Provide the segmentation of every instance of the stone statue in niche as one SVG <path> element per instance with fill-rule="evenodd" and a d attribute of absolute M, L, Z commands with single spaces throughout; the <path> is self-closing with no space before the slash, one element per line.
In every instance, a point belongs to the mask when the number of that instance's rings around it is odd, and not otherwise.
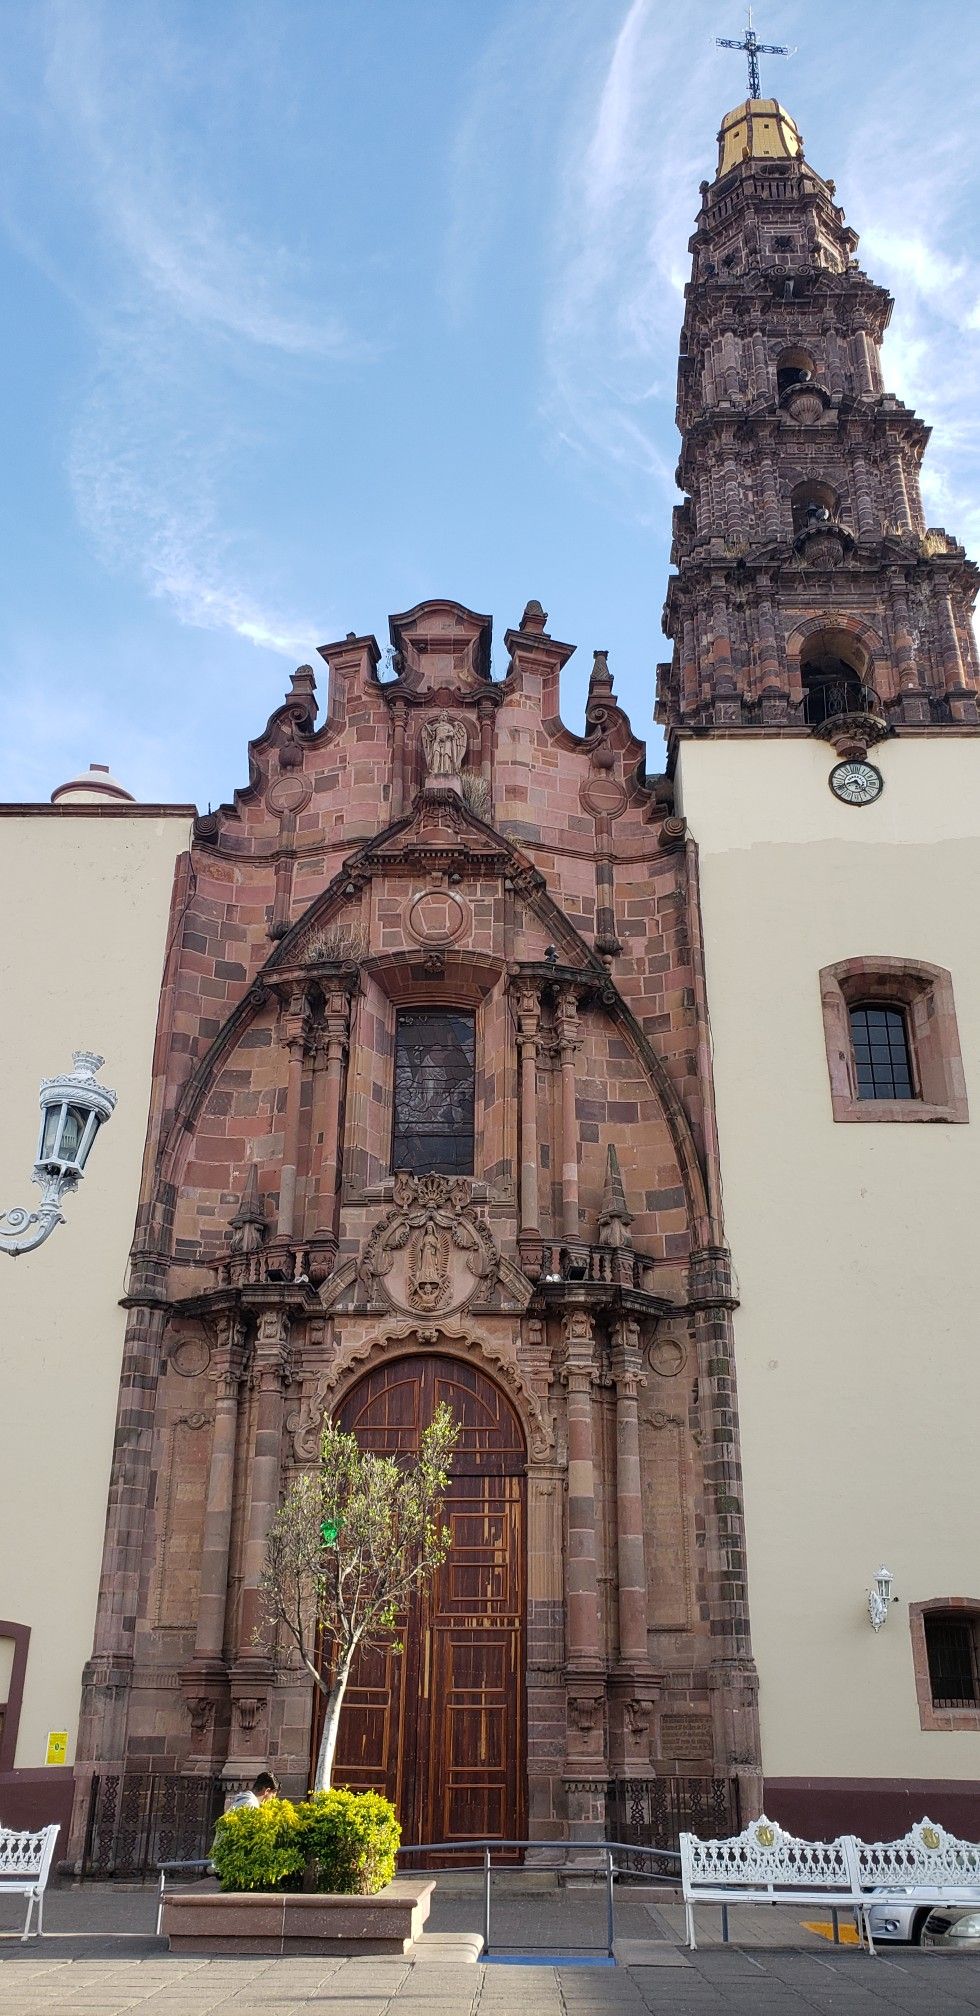
<path fill-rule="evenodd" d="M 465 759 L 467 744 L 467 732 L 464 724 L 443 713 L 423 726 L 422 737 L 429 779 L 451 780 L 459 778 Z"/>

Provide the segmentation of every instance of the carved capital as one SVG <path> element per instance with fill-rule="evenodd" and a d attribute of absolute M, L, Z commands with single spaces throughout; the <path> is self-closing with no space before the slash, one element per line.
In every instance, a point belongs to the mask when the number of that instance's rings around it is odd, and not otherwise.
<path fill-rule="evenodd" d="M 540 984 L 522 977 L 511 982 L 511 991 L 515 1001 L 518 1025 L 518 1039 L 522 1046 L 528 1044 L 536 1048 L 541 1016 Z"/>
<path fill-rule="evenodd" d="M 290 1319 L 287 1311 L 277 1308 L 262 1311 L 258 1317 L 253 1353 L 253 1372 L 261 1385 L 286 1384 L 291 1374 L 291 1362 L 289 1346 Z"/>
<path fill-rule="evenodd" d="M 559 997 L 556 1021 L 559 1051 L 562 1062 L 582 1045 L 583 1037 L 578 1015 L 578 1000 L 577 989 L 571 986 L 562 987 Z"/>
<path fill-rule="evenodd" d="M 565 1350 L 562 1378 L 571 1392 L 587 1390 L 598 1374 L 595 1362 L 595 1337 L 593 1320 L 586 1309 L 572 1309 L 565 1314 L 562 1325 Z"/>
<path fill-rule="evenodd" d="M 618 1395 L 625 1398 L 635 1399 L 641 1386 L 646 1383 L 643 1372 L 638 1325 L 632 1322 L 622 1321 L 615 1325 L 611 1357 L 611 1368 Z"/>

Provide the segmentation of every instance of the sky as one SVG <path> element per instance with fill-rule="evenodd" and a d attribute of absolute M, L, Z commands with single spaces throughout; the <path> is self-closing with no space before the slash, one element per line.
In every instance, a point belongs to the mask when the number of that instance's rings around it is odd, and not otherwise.
<path fill-rule="evenodd" d="M 679 442 L 674 425 L 678 335 L 700 179 L 713 175 L 720 116 L 746 95 L 744 60 L 714 45 L 746 24 L 739 0 L 154 0 L 0 0 L 0 300 L 3 322 L 0 572 L 0 801 L 44 801 L 68 775 L 101 761 L 141 800 L 219 804 L 248 780 L 246 747 L 287 692 L 291 668 L 350 630 L 388 642 L 388 615 L 430 597 L 451 597 L 494 618 L 494 676 L 507 669 L 503 638 L 533 596 L 546 606 L 552 634 L 578 646 L 563 679 L 562 717 L 579 731 L 593 649 L 608 648 L 618 695 L 658 770 L 664 745 L 651 720 Z M 897 296 L 884 356 L 887 383 L 934 427 L 924 486 L 927 515 L 980 554 L 980 7 L 975 0 L 768 1 L 756 9 L 756 32 L 796 53 L 763 60 L 761 85 L 794 113 L 814 168 L 835 180 L 866 270 Z"/>

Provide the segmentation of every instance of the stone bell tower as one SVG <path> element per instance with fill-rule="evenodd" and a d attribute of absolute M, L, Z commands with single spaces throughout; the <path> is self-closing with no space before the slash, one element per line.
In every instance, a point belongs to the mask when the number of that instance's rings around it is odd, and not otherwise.
<path fill-rule="evenodd" d="M 671 665 L 660 667 L 658 713 L 673 747 L 684 732 L 813 732 L 833 742 L 841 756 L 860 756 L 893 731 L 949 729 L 977 723 L 977 655 L 970 614 L 980 576 L 953 537 L 924 523 L 918 472 L 930 430 L 884 387 L 879 352 L 893 303 L 855 262 L 857 239 L 835 199 L 835 185 L 809 167 L 795 122 L 776 101 L 752 98 L 722 120 L 716 179 L 702 184 L 680 348 L 677 419 L 683 442 L 677 478 L 686 500 L 674 511 L 673 564 L 663 624 L 674 646 Z"/>
<path fill-rule="evenodd" d="M 853 1828 L 870 1840 L 900 1834 L 925 1811 L 964 1834 L 980 1825 L 980 1602 L 973 1554 L 949 1548 L 973 1489 L 974 1452 L 958 1447 L 942 1397 L 972 1379 L 973 1199 L 979 1174 L 980 938 L 964 894 L 980 874 L 980 722 L 972 612 L 980 575 L 953 536 L 924 524 L 919 477 L 928 428 L 886 388 L 880 356 L 892 301 L 856 264 L 856 237 L 783 107 L 756 94 L 722 120 L 716 179 L 702 184 L 679 361 L 680 488 L 665 620 L 674 655 L 660 670 L 658 710 L 667 732 L 675 817 L 684 817 L 696 861 L 725 1226 L 740 1296 L 733 1328 L 743 1474 L 747 1577 L 758 1678 L 764 1812 L 795 1832 L 824 1838 Z M 886 1633 L 867 1603 L 879 1559 L 903 1565 Z M 961 1661 L 951 1680 L 946 1647 Z"/>

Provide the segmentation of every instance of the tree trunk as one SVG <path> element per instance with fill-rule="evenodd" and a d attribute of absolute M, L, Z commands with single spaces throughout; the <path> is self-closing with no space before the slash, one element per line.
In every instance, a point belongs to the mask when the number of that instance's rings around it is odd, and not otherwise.
<path fill-rule="evenodd" d="M 324 1720 L 317 1761 L 313 1791 L 324 1791 L 330 1788 L 341 1710 L 354 1654 L 353 1647 L 343 1662 L 337 1669 L 332 1685 L 326 1697 Z"/>

